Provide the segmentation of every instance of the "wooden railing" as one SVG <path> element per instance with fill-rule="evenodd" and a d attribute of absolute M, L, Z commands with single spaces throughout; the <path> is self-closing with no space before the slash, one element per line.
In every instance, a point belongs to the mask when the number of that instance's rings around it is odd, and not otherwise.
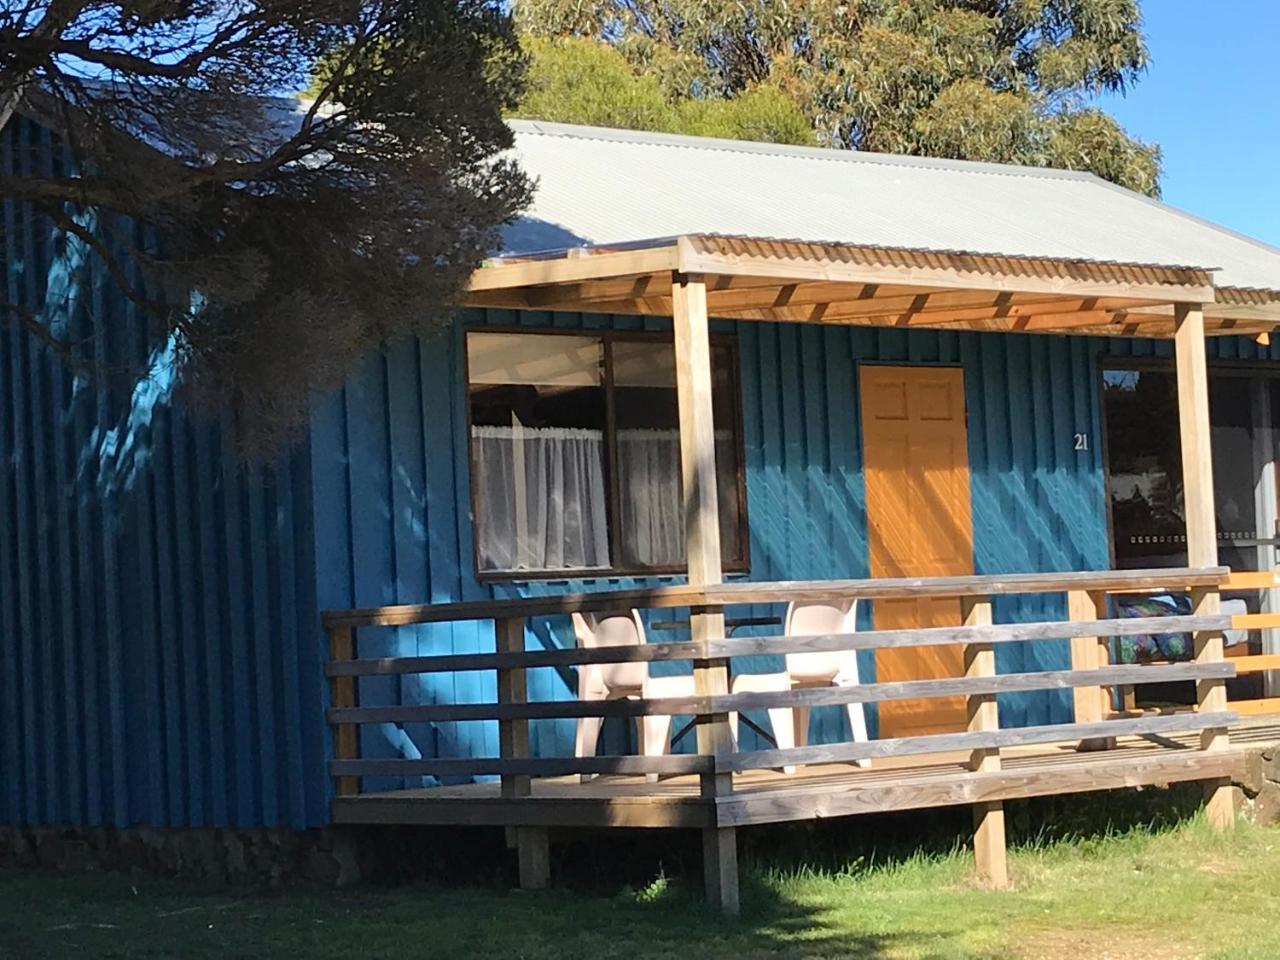
<path fill-rule="evenodd" d="M 1105 719 L 1103 689 L 1137 683 L 1188 681 L 1216 687 L 1235 674 L 1236 664 L 1210 655 L 1185 664 L 1109 665 L 1096 654 L 1110 638 L 1155 633 L 1219 634 L 1232 620 L 1219 614 L 1133 619 L 1083 618 L 1082 612 L 1103 613 L 1105 593 L 1155 589 L 1218 589 L 1228 571 L 1215 569 L 1140 571 L 953 578 L 727 584 L 702 590 L 680 587 L 471 603 L 389 607 L 328 613 L 324 619 L 331 641 L 332 706 L 327 716 L 336 733 L 332 771 L 339 796 L 356 793 L 358 777 L 501 775 L 506 796 L 528 794 L 527 778 L 585 774 L 705 774 L 959 751 L 973 752 L 975 769 L 991 769 L 1002 748 L 1030 744 L 1226 728 L 1236 717 L 1226 712 Z M 533 720 L 690 714 L 701 721 L 735 712 L 782 707 L 794 708 L 964 696 L 969 704 L 969 729 L 957 733 L 707 755 L 556 757 L 529 757 L 527 724 Z M 524 673 L 530 669 L 628 662 L 729 660 L 745 656 L 964 644 L 968 653 L 965 677 L 868 683 L 854 686 L 655 699 L 528 702 Z M 587 649 L 524 650 L 527 618 L 638 607 L 691 607 L 718 610 L 730 605 L 855 598 L 873 599 L 921 596 L 964 598 L 968 613 L 966 625 L 814 636 L 748 637 Z M 364 759 L 359 756 L 359 724 L 494 720 L 501 724 L 499 757 L 408 759 Z M 360 627 L 466 620 L 493 619 L 497 640 L 495 653 L 360 659 L 355 634 Z M 356 678 L 463 671 L 497 671 L 499 700 L 477 703 L 359 706 L 356 697 Z M 1001 729 L 991 704 L 998 693 L 1073 689 L 1078 713 L 1073 723 Z M 996 675 L 993 651 L 998 644 L 1072 638 L 1073 669 Z M 992 625 L 989 599 L 995 595 L 1068 592 L 1073 620 Z"/>
<path fill-rule="evenodd" d="M 971 577 L 723 584 L 702 588 L 687 586 L 477 602 L 330 612 L 323 618 L 330 637 L 332 700 L 328 718 L 335 732 L 331 771 L 339 799 L 356 803 L 362 777 L 501 777 L 501 801 L 529 811 L 533 779 L 577 774 L 698 775 L 701 798 L 712 809 L 702 835 L 709 892 L 736 885 L 736 825 L 829 815 L 832 802 L 816 784 L 770 796 L 754 813 L 736 792 L 732 775 L 747 771 L 959 752 L 968 759 L 940 793 L 937 780 L 910 788 L 909 806 L 973 802 L 977 869 L 995 886 L 1006 882 L 1003 798 L 1183 779 L 1204 779 L 1210 820 L 1221 827 L 1231 820 L 1228 729 L 1238 716 L 1226 708 L 1225 684 L 1237 667 L 1223 658 L 1222 633 L 1233 621 L 1219 612 L 1218 592 L 1229 571 L 1217 568 Z M 721 622 L 724 609 L 736 605 L 953 596 L 960 599 L 964 622 L 956 626 L 868 631 L 845 634 L 727 638 L 715 634 L 690 641 L 613 647 L 525 650 L 529 618 L 639 608 L 689 607 L 693 622 Z M 959 732 L 738 752 L 729 745 L 728 716 L 750 710 L 863 704 L 957 696 L 966 699 L 967 728 Z M 735 657 L 796 653 L 914 648 L 955 644 L 964 648 L 965 676 L 865 683 L 855 686 L 727 693 L 727 674 Z M 529 723 L 537 720 L 691 714 L 701 727 L 696 755 L 530 757 Z M 702 695 L 628 700 L 529 702 L 526 676 L 532 668 L 690 660 Z M 500 725 L 498 757 L 376 759 L 360 757 L 358 726 L 370 724 L 494 720 Z M 494 652 L 362 659 L 356 642 L 358 629 L 463 620 L 493 620 Z M 497 702 L 360 706 L 358 678 L 496 670 Z M 1034 775 L 1001 772 L 1006 748 L 1078 741 L 1081 748 L 1108 747 L 1124 736 L 1156 737 L 1199 732 L 1199 750 L 1179 747 L 1172 758 L 1146 751 L 1103 769 L 1100 761 L 1037 768 Z M 1077 716 L 1069 723 L 1001 729 L 995 698 L 1001 693 L 1072 689 Z M 1166 681 L 1194 681 L 1198 695 L 1195 712 L 1137 716 L 1113 715 L 1109 705 L 1116 687 Z M 1191 633 L 1196 651 L 1193 662 L 1150 665 L 1111 665 L 1107 652 L 1111 637 L 1174 633 Z M 549 877 L 548 820 L 512 814 L 507 822 L 512 845 L 518 848 L 522 887 L 542 887 Z M 997 674 L 994 653 L 1000 644 L 1070 639 L 1073 669 Z M 1108 593 L 1190 590 L 1195 612 L 1190 616 L 1108 619 Z M 1057 592 L 1067 595 L 1068 621 L 993 624 L 993 597 Z M 911 775 L 906 768 L 875 789 L 880 797 Z"/>
<path fill-rule="evenodd" d="M 1280 574 L 1273 572 L 1232 572 L 1222 586 L 1223 591 L 1246 592 L 1270 590 L 1280 588 Z M 1246 649 L 1243 653 L 1230 649 L 1225 651 L 1227 658 L 1235 667 L 1239 676 L 1280 670 L 1280 654 L 1249 654 Z M 1280 628 L 1280 613 L 1274 612 L 1235 614 L 1230 625 L 1232 630 L 1270 630 Z M 1264 690 L 1264 696 L 1255 699 L 1231 701 L 1230 705 L 1233 710 L 1242 715 L 1280 714 L 1280 696 L 1266 696 Z"/>
<path fill-rule="evenodd" d="M 1250 643 L 1225 645 L 1224 657 L 1235 669 L 1235 675 L 1242 676 L 1280 670 L 1280 654 L 1254 654 L 1249 652 Z M 1280 589 L 1280 572 L 1232 571 L 1220 585 L 1221 592 L 1235 594 Z M 1232 613 L 1227 629 L 1234 631 L 1255 631 L 1280 629 L 1280 613 L 1273 612 Z M 1280 696 L 1263 696 L 1257 698 L 1229 699 L 1230 709 L 1240 715 L 1257 715 L 1280 714 Z M 1119 689 L 1118 704 L 1123 710 L 1132 711 L 1137 709 L 1135 684 L 1122 684 Z M 1073 646 L 1073 666 L 1084 664 L 1090 654 L 1086 647 L 1079 651 Z M 1107 641 L 1103 640 L 1096 655 L 1103 662 L 1107 662 L 1109 653 Z M 1105 712 L 1110 706 L 1110 697 L 1104 695 L 1100 708 Z M 1160 665 L 1166 661 L 1154 661 L 1152 665 Z"/>

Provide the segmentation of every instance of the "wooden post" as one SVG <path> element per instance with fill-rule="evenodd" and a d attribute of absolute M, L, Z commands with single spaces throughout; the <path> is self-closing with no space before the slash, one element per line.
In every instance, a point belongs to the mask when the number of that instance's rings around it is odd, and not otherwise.
<path fill-rule="evenodd" d="M 682 480 L 689 585 L 705 587 L 721 583 L 722 575 L 712 398 L 713 386 L 706 287 L 702 278 L 673 273 L 672 292 L 676 376 L 679 416 Z M 739 913 L 738 869 L 735 828 L 713 825 L 703 829 L 704 870 L 707 899 L 729 915 Z M 731 752 L 732 742 L 727 713 L 699 717 L 697 723 L 698 752 L 705 755 Z M 728 661 L 711 658 L 694 660 L 695 692 L 702 697 L 729 693 Z M 693 607 L 690 618 L 691 640 L 702 643 L 725 636 L 723 611 Z M 712 801 L 732 791 L 731 774 L 702 774 L 701 787 L 702 796 Z"/>
<path fill-rule="evenodd" d="M 359 759 L 359 726 L 352 724 L 339 724 L 334 729 L 334 758 L 340 760 Z M 353 627 L 329 627 L 330 661 L 345 661 L 353 659 L 355 639 Z M 348 677 L 331 677 L 331 701 L 334 708 L 356 707 L 357 703 L 356 678 Z M 359 792 L 359 777 L 343 776 L 336 780 L 336 795 L 341 797 L 354 796 Z"/>
<path fill-rule="evenodd" d="M 1109 665 L 1110 656 L 1107 639 L 1089 636 L 1070 638 L 1071 666 L 1073 670 L 1097 670 Z M 1073 691 L 1075 723 L 1102 721 L 1109 714 L 1111 705 L 1108 692 L 1103 687 L 1075 687 Z M 1067 592 L 1068 621 L 1105 620 L 1107 608 L 1106 593 L 1094 591 L 1072 590 Z M 1080 742 L 1079 750 L 1107 749 L 1114 745 L 1114 738 L 1096 738 Z"/>
<path fill-rule="evenodd" d="M 517 848 L 520 888 L 525 889 L 541 889 L 547 887 L 550 872 L 548 832 L 544 826 L 516 826 L 508 835 L 508 844 Z M 529 726 L 527 718 L 499 720 L 500 755 L 505 758 L 521 758 L 530 756 Z M 498 699 L 502 704 L 519 704 L 527 701 L 527 683 L 525 670 L 520 668 L 498 670 Z M 522 617 L 495 620 L 496 647 L 502 653 L 520 653 L 524 652 L 525 622 Z M 531 795 L 531 778 L 525 775 L 502 774 L 500 792 L 504 799 L 526 798 Z"/>
<path fill-rule="evenodd" d="M 1186 517 L 1188 566 L 1194 568 L 1214 567 L 1218 562 L 1217 537 L 1212 467 L 1203 307 L 1197 304 L 1180 304 L 1175 306 L 1175 345 L 1185 513 Z M 1206 780 L 1206 812 L 1210 823 L 1217 829 L 1229 828 L 1234 820 L 1233 791 L 1229 780 Z M 1197 681 L 1197 709 L 1202 712 L 1225 711 L 1227 707 L 1225 679 Z M 1223 639 L 1221 631 L 1198 631 L 1194 636 L 1196 662 L 1215 662 L 1223 660 Z M 1217 588 L 1198 588 L 1192 591 L 1194 615 L 1214 615 L 1220 613 L 1220 600 Z M 1227 750 L 1229 743 L 1228 731 L 1224 727 L 1202 731 L 1201 748 L 1211 751 Z"/>
<path fill-rule="evenodd" d="M 974 803 L 974 847 L 978 876 L 993 887 L 1004 888 L 1008 885 L 1007 857 L 1004 808 L 1001 801 Z M 995 694 L 969 695 L 966 700 L 969 732 L 999 730 L 998 706 Z M 989 643 L 968 643 L 964 649 L 966 677 L 996 676 L 995 646 Z M 969 597 L 963 599 L 964 626 L 988 626 L 993 622 L 991 600 L 987 597 Z M 972 752 L 969 768 L 979 772 L 995 772 L 1001 768 L 999 749 L 979 749 Z"/>

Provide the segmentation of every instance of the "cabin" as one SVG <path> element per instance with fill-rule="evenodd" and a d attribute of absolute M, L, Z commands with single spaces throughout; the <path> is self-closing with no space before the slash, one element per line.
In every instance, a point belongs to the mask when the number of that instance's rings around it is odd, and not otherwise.
<path fill-rule="evenodd" d="M 1231 733 L 1280 711 L 1277 449 L 1280 409 L 1280 251 L 1084 173 L 512 121 L 517 159 L 538 181 L 534 202 L 471 281 L 466 307 L 417 339 L 388 344 L 335 394 L 316 398 L 306 439 L 277 464 L 246 469 L 235 458 L 230 425 L 194 418 L 177 399 L 169 355 L 79 241 L 11 198 L 3 203 L 6 297 L 150 370 L 134 384 L 82 379 L 16 325 L 0 333 L 0 824 L 173 828 L 441 824 L 506 829 L 526 887 L 547 883 L 552 832 L 589 827 L 698 828 L 710 900 L 729 913 L 737 907 L 736 830 L 768 822 L 960 804 L 973 806 L 978 871 L 1003 885 L 1005 800 L 1181 781 L 1203 781 L 1211 820 L 1225 828 L 1248 754 Z M 56 133 L 19 114 L 0 133 L 0 159 L 7 174 L 61 162 Z"/>

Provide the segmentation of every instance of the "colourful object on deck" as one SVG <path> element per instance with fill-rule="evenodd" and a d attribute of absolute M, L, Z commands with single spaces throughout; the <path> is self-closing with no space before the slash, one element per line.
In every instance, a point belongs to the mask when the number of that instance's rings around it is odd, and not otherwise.
<path fill-rule="evenodd" d="M 1194 648 L 1192 638 L 1189 633 L 1143 634 L 1116 638 L 1120 663 L 1146 663 L 1158 661 L 1178 661 L 1192 659 Z M 1122 596 L 1116 598 L 1117 611 L 1121 617 L 1165 617 L 1191 614 L 1191 599 L 1185 595 L 1164 594 L 1156 596 Z"/>

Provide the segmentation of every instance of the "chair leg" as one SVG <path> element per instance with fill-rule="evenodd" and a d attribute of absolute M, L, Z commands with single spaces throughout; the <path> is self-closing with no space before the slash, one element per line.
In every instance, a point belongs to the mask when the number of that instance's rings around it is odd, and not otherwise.
<path fill-rule="evenodd" d="M 652 715 L 638 718 L 637 722 L 640 752 L 643 756 L 662 756 L 670 753 L 670 740 L 672 719 L 671 715 Z M 657 772 L 646 774 L 646 782 L 656 782 L 659 778 Z"/>
<path fill-rule="evenodd" d="M 575 742 L 575 758 L 595 757 L 603 717 L 583 717 L 578 719 Z M 584 673 L 580 673 L 578 697 L 580 701 L 587 702 L 599 701 L 606 698 L 606 691 L 590 682 L 590 677 Z M 589 774 L 580 774 L 581 782 L 587 782 L 593 776 Z"/>
<path fill-rule="evenodd" d="M 579 758 L 595 757 L 598 740 L 603 718 L 597 717 L 582 717 L 578 721 L 575 751 L 575 756 Z M 581 777 L 583 782 L 591 779 L 592 775 L 583 773 Z"/>
<path fill-rule="evenodd" d="M 846 710 L 850 725 L 852 742 L 868 742 L 863 704 L 857 703 L 846 704 Z M 856 765 L 863 768 L 867 768 L 871 766 L 870 758 L 864 758 L 855 761 Z"/>
<path fill-rule="evenodd" d="M 809 731 L 810 709 L 806 707 L 799 707 L 794 709 L 794 742 L 796 747 L 802 747 L 808 744 Z"/>
<path fill-rule="evenodd" d="M 792 708 L 773 708 L 767 711 L 778 750 L 791 749 L 795 747 L 796 723 Z M 796 770 L 795 765 L 784 765 L 782 769 L 785 774 L 794 774 Z"/>
<path fill-rule="evenodd" d="M 866 725 L 864 704 L 859 703 L 849 703 L 845 706 L 850 728 L 851 742 L 867 742 L 869 738 Z M 838 687 L 856 686 L 858 682 L 857 678 L 849 679 L 837 676 L 834 685 Z M 856 765 L 863 768 L 870 767 L 871 763 L 869 759 L 856 760 Z"/>

